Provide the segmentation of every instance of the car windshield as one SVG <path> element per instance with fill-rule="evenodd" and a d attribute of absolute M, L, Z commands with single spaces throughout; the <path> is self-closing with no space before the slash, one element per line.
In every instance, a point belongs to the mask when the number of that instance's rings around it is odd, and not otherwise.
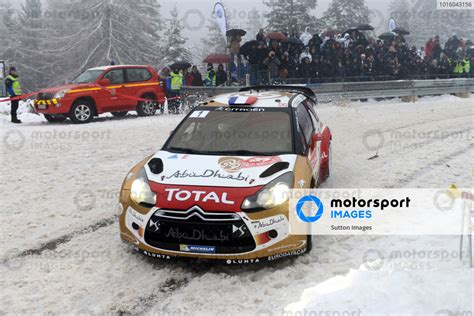
<path fill-rule="evenodd" d="M 87 83 L 92 83 L 96 81 L 97 79 L 103 72 L 102 70 L 87 70 L 76 78 L 72 83 L 76 84 Z"/>
<path fill-rule="evenodd" d="M 258 156 L 271 156 L 283 154 L 289 154 L 293 152 L 291 118 L 289 109 L 241 108 L 201 108 L 196 110 L 180 125 L 166 145 L 165 150 L 176 152 L 191 154 Z"/>

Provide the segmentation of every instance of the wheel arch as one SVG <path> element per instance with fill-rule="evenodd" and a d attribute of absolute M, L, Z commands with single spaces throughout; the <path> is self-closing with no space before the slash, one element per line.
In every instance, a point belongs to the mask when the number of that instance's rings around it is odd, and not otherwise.
<path fill-rule="evenodd" d="M 94 112 L 94 116 L 96 116 L 99 114 L 98 111 L 97 104 L 93 97 L 89 96 L 80 96 L 73 101 L 71 109 L 72 111 L 73 106 L 79 102 L 84 102 L 84 101 L 88 102 L 92 105 Z"/>

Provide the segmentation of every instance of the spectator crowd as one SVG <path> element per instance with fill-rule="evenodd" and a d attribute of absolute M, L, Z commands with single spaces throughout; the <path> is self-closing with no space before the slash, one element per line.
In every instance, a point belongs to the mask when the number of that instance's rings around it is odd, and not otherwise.
<path fill-rule="evenodd" d="M 205 85 L 221 85 L 228 83 L 244 84 L 246 78 L 252 84 L 281 83 L 308 83 L 350 81 L 450 78 L 457 77 L 471 77 L 473 72 L 471 65 L 474 55 L 472 41 L 459 38 L 454 34 L 443 44 L 439 36 L 432 36 L 423 47 L 410 46 L 402 34 L 387 33 L 381 38 L 368 37 L 366 32 L 354 30 L 340 34 L 329 32 L 311 35 L 308 27 L 301 35 L 296 32 L 289 34 L 284 33 L 286 39 L 273 39 L 262 30 L 257 34 L 256 39 L 244 44 L 227 71 L 221 63 L 215 71 L 213 64 L 208 65 L 206 73 L 201 75 L 195 66 L 190 73 L 184 70 L 185 84 L 194 86 Z"/>

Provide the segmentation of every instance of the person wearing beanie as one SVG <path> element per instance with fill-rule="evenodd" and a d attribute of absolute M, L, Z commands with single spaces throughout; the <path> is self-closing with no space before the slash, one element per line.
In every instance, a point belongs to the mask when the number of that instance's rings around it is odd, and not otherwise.
<path fill-rule="evenodd" d="M 5 82 L 7 93 L 10 98 L 18 97 L 22 95 L 21 83 L 20 83 L 17 72 L 15 67 L 11 67 L 9 71 L 9 75 L 6 77 Z M 18 124 L 22 123 L 17 117 L 17 112 L 19 105 L 19 100 L 11 100 L 11 119 L 12 123 Z"/>

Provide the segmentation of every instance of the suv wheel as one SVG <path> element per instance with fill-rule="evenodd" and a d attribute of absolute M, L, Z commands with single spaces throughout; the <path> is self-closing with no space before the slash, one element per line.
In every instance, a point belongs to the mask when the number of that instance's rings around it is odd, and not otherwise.
<path fill-rule="evenodd" d="M 60 115 L 51 115 L 45 114 L 44 116 L 47 121 L 51 123 L 55 123 L 64 122 L 67 118 L 66 116 Z"/>
<path fill-rule="evenodd" d="M 137 112 L 139 116 L 151 116 L 155 115 L 156 112 L 158 107 L 156 101 L 154 101 L 154 97 L 149 95 L 147 96 L 142 97 L 143 99 L 147 99 L 147 101 L 140 101 L 137 106 Z"/>
<path fill-rule="evenodd" d="M 82 124 L 89 123 L 93 120 L 94 116 L 94 108 L 90 101 L 79 101 L 75 102 L 71 110 L 70 114 L 70 118 L 74 124 Z"/>

